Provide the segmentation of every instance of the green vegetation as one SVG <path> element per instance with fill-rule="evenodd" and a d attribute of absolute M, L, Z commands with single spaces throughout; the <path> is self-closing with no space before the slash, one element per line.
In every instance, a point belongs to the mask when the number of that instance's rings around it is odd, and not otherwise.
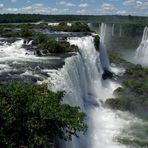
<path fill-rule="evenodd" d="M 0 36 L 5 37 L 15 37 L 19 35 L 18 32 L 16 32 L 12 31 L 12 28 L 14 28 L 14 25 L 9 25 L 11 24 L 7 25 L 2 25 L 1 23 L 0 28 Z"/>
<path fill-rule="evenodd" d="M 143 68 L 139 65 L 130 65 L 126 71 L 125 77 L 127 78 L 123 81 L 123 84 L 124 88 L 117 88 L 119 89 L 114 92 L 118 95 L 118 98 L 114 99 L 109 99 L 105 102 L 114 108 L 115 109 L 125 110 L 136 111 L 139 107 L 143 109 L 143 110 L 147 110 L 148 104 L 148 70 L 147 68 Z"/>
<path fill-rule="evenodd" d="M 126 86 L 139 95 L 146 96 L 144 97 L 148 96 L 148 90 L 147 92 L 148 88 L 148 69 L 146 68 L 142 68 L 142 66 L 140 65 L 132 65 L 134 66 L 130 66 L 126 71 L 126 75 L 128 76 L 128 79 L 124 81 L 124 85 Z"/>
<path fill-rule="evenodd" d="M 120 57 L 122 56 L 118 53 L 114 51 L 108 51 L 109 61 L 112 63 L 124 65 L 126 64 L 130 65 L 131 64 Z"/>
<path fill-rule="evenodd" d="M 122 137 L 122 139 L 119 139 L 119 142 L 125 145 L 131 145 L 132 147 L 137 148 L 140 146 L 140 147 L 146 147 L 148 145 L 148 142 L 147 139 L 146 140 L 145 139 L 134 138 L 132 139 L 132 137 Z M 138 147 L 137 147 L 138 146 Z"/>
<path fill-rule="evenodd" d="M 71 52 L 79 51 L 77 50 L 79 49 L 75 46 L 70 46 L 70 44 L 66 41 L 62 40 L 58 40 L 58 41 L 53 38 L 46 35 L 41 34 L 39 35 L 38 35 L 36 39 L 31 43 L 34 45 L 35 45 L 41 49 L 42 49 L 44 54 L 55 53 Z"/>
<path fill-rule="evenodd" d="M 73 23 L 71 27 L 71 31 L 74 32 L 90 32 L 91 31 L 87 24 L 79 22 L 75 22 L 77 23 Z"/>
<path fill-rule="evenodd" d="M 126 72 L 123 77 L 124 81 L 123 79 L 122 85 L 123 83 L 123 88 L 119 88 L 114 92 L 117 96 L 116 100 L 115 98 L 111 98 L 106 101 L 106 104 L 110 105 L 112 108 L 117 109 L 124 110 L 128 110 L 134 112 L 139 108 L 140 108 L 145 111 L 147 111 L 148 107 L 148 69 L 146 68 L 144 68 L 140 65 L 135 65 L 128 62 L 122 59 L 121 59 L 119 55 L 111 51 L 109 55 L 111 62 L 123 65 L 127 68 Z"/>
<path fill-rule="evenodd" d="M 64 95 L 64 92 L 53 92 L 47 89 L 46 85 L 23 84 L 12 81 L 7 84 L 0 85 L 0 143 L 1 147 L 13 147 L 26 146 L 31 148 L 36 147 L 52 147 L 53 143 L 56 138 L 60 138 L 66 140 L 71 140 L 72 135 L 77 136 L 77 132 L 84 132 L 86 129 L 86 125 L 84 124 L 84 120 L 85 114 L 79 111 L 79 107 L 72 107 L 68 105 L 61 103 L 61 100 Z"/>
<path fill-rule="evenodd" d="M 76 22 L 74 24 L 73 22 L 71 26 L 66 25 L 68 24 L 66 23 L 59 23 L 59 25 L 55 26 L 50 26 L 48 27 L 52 30 L 58 31 L 73 32 L 91 32 L 91 31 L 89 27 L 86 23 Z"/>
<path fill-rule="evenodd" d="M 26 25 L 24 25 L 20 28 L 22 29 L 19 31 L 20 36 L 23 37 L 29 37 L 34 35 L 36 33 L 31 30 L 28 29 L 30 28 Z"/>
<path fill-rule="evenodd" d="M 99 49 L 100 38 L 97 34 L 94 39 L 94 43 L 96 50 L 100 50 Z"/>
<path fill-rule="evenodd" d="M 19 36 L 19 32 L 17 31 L 12 31 L 11 29 L 7 28 L 0 28 L 0 36 L 5 37 L 18 37 Z"/>
<path fill-rule="evenodd" d="M 134 16 L 128 15 L 130 16 L 113 15 L 105 15 L 101 16 L 97 15 L 49 15 L 31 14 L 1 14 L 0 17 L 0 23 L 10 23 L 27 22 L 37 22 L 42 20 L 46 22 L 66 22 L 67 20 L 71 22 L 73 21 L 77 21 L 90 22 L 101 22 L 110 23 L 114 23 L 137 24 L 148 24 L 148 17 L 142 17 Z"/>
<path fill-rule="evenodd" d="M 29 25 L 24 24 L 22 25 L 7 24 L 5 25 L 0 25 L 0 36 L 5 37 L 30 37 L 35 35 L 35 32 L 30 29 Z"/>
<path fill-rule="evenodd" d="M 127 129 L 124 131 L 123 132 L 118 138 L 118 141 L 123 144 L 133 148 L 146 148 L 148 145 L 148 134 L 147 136 L 148 130 L 148 123 L 143 121 L 138 121 L 140 122 L 136 121 L 138 122 L 132 123 L 131 127 Z"/>

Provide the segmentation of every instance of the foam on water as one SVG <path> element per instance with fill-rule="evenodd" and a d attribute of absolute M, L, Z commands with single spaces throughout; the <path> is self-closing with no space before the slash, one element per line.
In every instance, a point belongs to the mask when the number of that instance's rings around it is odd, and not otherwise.
<path fill-rule="evenodd" d="M 11 44 L 6 42 L 1 42 L 0 49 L 0 62 L 11 61 L 31 61 L 39 59 L 39 60 L 42 59 L 50 59 L 46 57 L 37 57 L 34 53 L 34 52 L 27 50 L 21 46 L 25 45 L 24 44 L 24 40 L 23 39 L 19 39 L 21 40 L 18 40 Z M 30 41 L 26 44 L 29 45 L 33 42 L 31 41 Z"/>

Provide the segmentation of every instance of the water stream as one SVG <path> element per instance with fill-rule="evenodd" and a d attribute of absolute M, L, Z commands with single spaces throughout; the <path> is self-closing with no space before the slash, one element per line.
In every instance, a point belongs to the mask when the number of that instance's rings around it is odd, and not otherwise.
<path fill-rule="evenodd" d="M 148 66 L 148 27 L 145 27 L 144 30 L 142 39 L 140 44 L 136 51 L 136 53 L 134 61 L 137 63 L 141 64 L 145 66 Z"/>

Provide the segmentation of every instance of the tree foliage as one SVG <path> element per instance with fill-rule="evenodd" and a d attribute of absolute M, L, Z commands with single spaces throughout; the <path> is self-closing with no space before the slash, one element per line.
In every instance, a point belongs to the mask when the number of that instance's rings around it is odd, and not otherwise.
<path fill-rule="evenodd" d="M 47 89 L 46 85 L 23 84 L 13 81 L 4 85 L 0 85 L 0 143 L 1 147 L 18 147 L 21 145 L 27 146 L 31 148 L 36 147 L 50 147 L 53 142 L 55 138 L 59 138 L 67 140 L 71 140 L 71 136 L 73 135 L 77 136 L 77 131 L 86 131 L 86 125 L 84 124 L 84 120 L 85 114 L 79 111 L 79 107 L 72 107 L 66 104 L 61 104 L 61 100 L 64 95 L 64 92 L 53 92 Z"/>
<path fill-rule="evenodd" d="M 130 16 L 112 15 L 78 15 L 50 15 L 32 14 L 1 14 L 0 17 L 0 22 L 3 23 L 10 23 L 27 22 L 35 22 L 43 20 L 43 21 L 48 22 L 56 22 L 73 21 L 80 21 L 91 22 L 95 22 L 116 23 L 123 23 L 138 24 L 136 23 L 143 24 L 148 24 L 148 17 L 134 16 Z"/>
<path fill-rule="evenodd" d="M 71 52 L 78 51 L 78 48 L 75 46 L 70 46 L 70 44 L 66 41 L 62 40 L 58 40 L 57 42 L 57 40 L 53 38 L 48 36 L 49 35 L 39 34 L 36 39 L 31 43 L 34 45 L 35 45 L 41 49 L 42 49 L 45 54 L 52 53 L 56 53 Z"/>
<path fill-rule="evenodd" d="M 31 29 L 30 31 L 29 28 L 27 25 L 23 25 L 21 28 L 20 32 L 20 36 L 23 37 L 29 37 L 34 35 L 34 33 Z"/>

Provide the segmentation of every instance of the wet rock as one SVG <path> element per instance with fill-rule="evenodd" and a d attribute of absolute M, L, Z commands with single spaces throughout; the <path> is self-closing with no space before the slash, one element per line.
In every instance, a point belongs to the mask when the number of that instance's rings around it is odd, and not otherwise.
<path fill-rule="evenodd" d="M 38 49 L 33 53 L 38 56 L 42 56 L 42 54 L 40 50 Z"/>
<path fill-rule="evenodd" d="M 113 77 L 113 73 L 106 69 L 105 69 L 103 74 L 102 75 L 103 80 L 110 79 L 114 78 Z"/>

